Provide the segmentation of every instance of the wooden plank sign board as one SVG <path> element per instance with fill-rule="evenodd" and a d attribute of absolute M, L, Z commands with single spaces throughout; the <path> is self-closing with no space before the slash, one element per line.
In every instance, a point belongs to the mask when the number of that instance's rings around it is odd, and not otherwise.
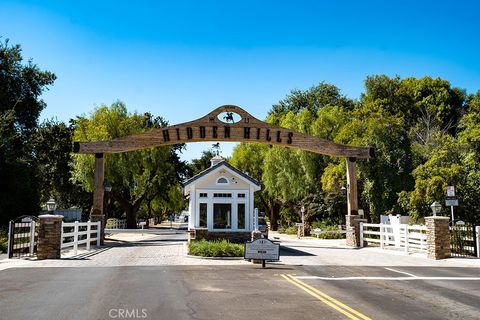
<path fill-rule="evenodd" d="M 264 260 L 268 260 L 279 261 L 279 251 L 280 245 L 276 244 L 271 241 L 267 239 L 258 239 L 251 242 L 245 242 L 244 258 L 247 259 Z"/>

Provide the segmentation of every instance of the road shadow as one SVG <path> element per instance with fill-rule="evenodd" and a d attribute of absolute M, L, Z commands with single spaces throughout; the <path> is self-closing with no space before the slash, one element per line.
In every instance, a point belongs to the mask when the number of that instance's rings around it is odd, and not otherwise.
<path fill-rule="evenodd" d="M 105 246 L 112 247 L 130 247 L 153 246 L 168 246 L 174 244 L 182 244 L 188 241 L 187 239 L 148 239 L 136 241 L 128 241 L 110 238 L 105 242 Z"/>
<path fill-rule="evenodd" d="M 90 258 L 94 256 L 109 250 L 112 248 L 108 247 L 101 247 L 101 248 L 94 250 L 89 251 L 70 257 L 63 257 L 60 259 L 65 260 L 90 260 Z"/>
<path fill-rule="evenodd" d="M 331 249 L 340 250 L 354 250 L 361 249 L 363 248 L 349 247 L 337 247 L 331 246 L 333 247 L 320 246 L 302 245 L 290 245 L 289 248 L 309 248 L 320 249 L 324 249 L 333 250 Z"/>
<path fill-rule="evenodd" d="M 300 250 L 294 249 L 290 247 L 288 247 L 280 246 L 280 255 L 283 256 L 316 256 L 313 254 Z"/>

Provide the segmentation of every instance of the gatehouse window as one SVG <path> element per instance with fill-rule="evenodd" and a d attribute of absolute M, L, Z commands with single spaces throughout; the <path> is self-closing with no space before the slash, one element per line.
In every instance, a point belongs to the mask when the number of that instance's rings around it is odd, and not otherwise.
<path fill-rule="evenodd" d="M 231 223 L 231 204 L 221 203 L 214 203 L 213 205 L 214 217 L 213 215 L 214 221 L 214 229 L 230 229 L 232 228 Z"/>
<path fill-rule="evenodd" d="M 199 214 L 199 227 L 207 227 L 207 203 L 200 203 Z"/>
<path fill-rule="evenodd" d="M 200 198 L 207 198 L 208 197 L 208 193 L 201 193 L 199 194 Z"/>
<path fill-rule="evenodd" d="M 237 214 L 238 220 L 237 225 L 237 229 L 245 229 L 245 204 L 243 203 L 239 203 L 237 206 Z"/>
<path fill-rule="evenodd" d="M 245 198 L 245 193 L 240 193 L 236 196 L 239 198 Z"/>
<path fill-rule="evenodd" d="M 216 184 L 229 184 L 229 182 L 227 178 L 225 177 L 221 177 L 217 179 Z"/>
<path fill-rule="evenodd" d="M 232 196 L 232 194 L 230 193 L 214 193 L 214 198 L 231 198 Z"/>

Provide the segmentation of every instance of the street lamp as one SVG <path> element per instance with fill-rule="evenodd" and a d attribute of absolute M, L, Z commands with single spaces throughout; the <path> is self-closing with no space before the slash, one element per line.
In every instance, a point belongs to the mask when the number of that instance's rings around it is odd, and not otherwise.
<path fill-rule="evenodd" d="M 47 206 L 47 210 L 51 215 L 56 209 L 56 205 L 57 207 L 55 200 L 52 198 L 51 198 L 47 201 L 46 206 Z"/>
<path fill-rule="evenodd" d="M 105 192 L 110 192 L 112 190 L 112 186 L 110 182 L 108 180 L 104 180 L 104 185 L 103 183 L 104 189 Z"/>
<path fill-rule="evenodd" d="M 434 202 L 430 205 L 431 210 L 432 208 L 433 216 L 436 216 L 438 212 L 439 214 L 442 208 L 441 204 L 438 202 L 436 201 Z"/>

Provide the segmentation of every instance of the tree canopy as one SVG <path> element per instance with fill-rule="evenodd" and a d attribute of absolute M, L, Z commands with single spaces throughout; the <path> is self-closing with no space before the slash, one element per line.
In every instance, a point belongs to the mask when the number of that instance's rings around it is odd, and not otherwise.
<path fill-rule="evenodd" d="M 20 45 L 10 45 L 8 40 L 0 42 L 0 187 L 0 224 L 4 224 L 10 219 L 19 215 L 35 213 L 39 208 L 39 198 L 34 159 L 35 149 L 32 139 L 38 125 L 38 118 L 45 105 L 44 101 L 39 97 L 55 81 L 56 77 L 52 72 L 40 70 L 31 60 L 24 64 Z"/>
<path fill-rule="evenodd" d="M 169 194 L 172 195 L 173 190 L 177 190 L 181 177 L 185 172 L 185 164 L 180 161 L 176 152 L 176 147 L 160 147 L 125 153 L 113 154 L 106 155 L 105 170 L 105 179 L 111 183 L 112 187 L 109 197 L 114 200 L 126 215 L 128 228 L 136 228 L 136 215 L 142 204 L 147 201 L 150 209 L 152 202 L 160 207 L 170 204 L 178 207 L 178 203 L 169 201 Z M 150 114 L 129 114 L 125 105 L 119 101 L 109 107 L 103 106 L 96 108 L 89 118 L 79 116 L 75 121 L 74 141 L 87 141 L 106 140 L 138 133 L 156 127 L 163 127 L 168 124 L 162 117 L 153 118 Z M 75 155 L 73 167 L 73 179 L 82 185 L 86 191 L 93 192 L 94 164 L 94 159 L 92 155 Z"/>
<path fill-rule="evenodd" d="M 367 77 L 365 81 L 365 90 L 357 102 L 342 95 L 339 89 L 332 85 L 323 83 L 304 91 L 294 90 L 284 99 L 273 105 L 267 117 L 268 122 L 343 144 L 361 146 L 371 146 L 375 148 L 376 157 L 367 161 L 358 161 L 359 205 L 365 210 L 368 217 L 375 221 L 383 214 L 410 214 L 415 221 L 431 213 L 429 206 L 433 201 L 443 201 L 447 185 L 456 185 L 460 199 L 459 215 L 473 221 L 480 218 L 478 191 L 479 172 L 478 167 L 480 132 L 480 92 L 469 96 L 465 91 L 451 86 L 448 81 L 438 78 L 405 78 L 376 75 Z M 245 159 L 254 155 L 248 151 L 253 147 L 241 143 L 234 151 L 231 162 L 241 168 L 252 170 L 264 185 L 263 195 L 268 194 L 274 202 L 280 203 L 274 215 L 278 218 L 296 216 L 299 222 L 299 206 L 305 205 L 309 221 L 326 220 L 331 223 L 342 222 L 346 211 L 346 195 L 341 188 L 346 186 L 345 166 L 344 159 L 322 156 L 302 151 L 272 146 L 255 150 L 255 157 L 261 159 L 261 165 L 254 170 Z"/>

